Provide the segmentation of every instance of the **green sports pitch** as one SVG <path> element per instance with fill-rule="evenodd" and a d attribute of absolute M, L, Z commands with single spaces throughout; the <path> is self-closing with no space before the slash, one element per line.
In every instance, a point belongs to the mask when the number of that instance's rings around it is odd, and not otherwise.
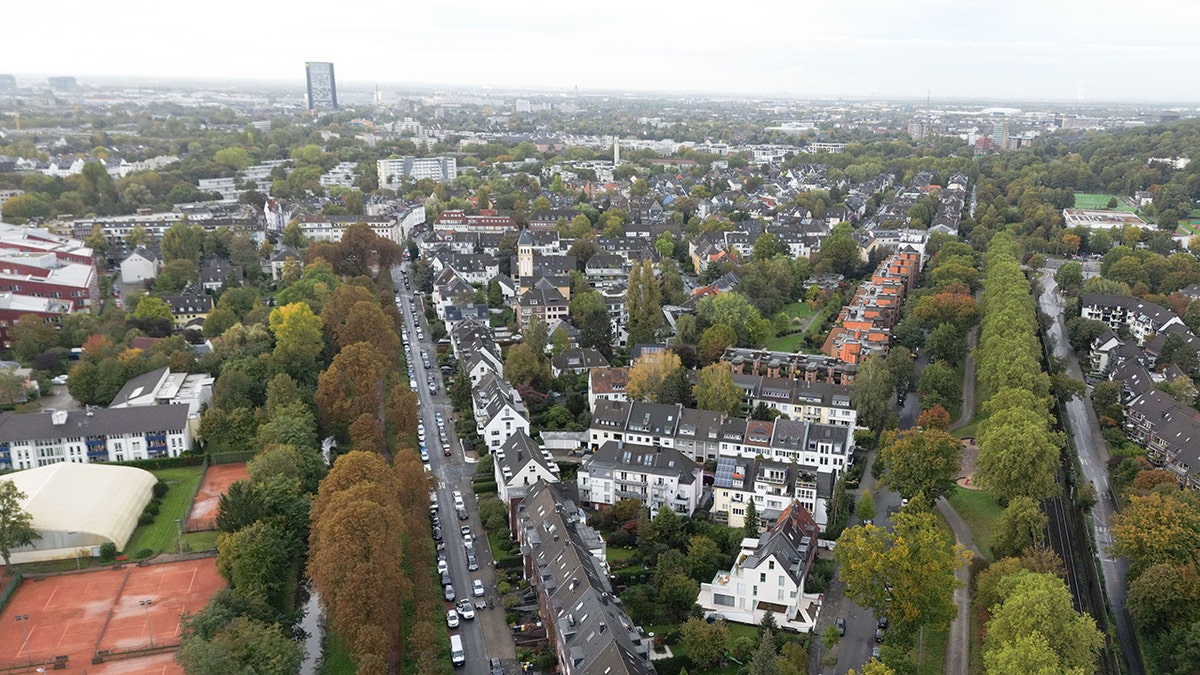
<path fill-rule="evenodd" d="M 1075 208 L 1089 210 L 1108 210 L 1108 204 L 1112 198 L 1116 197 L 1118 202 L 1118 207 L 1112 210 L 1131 212 L 1136 210 L 1129 206 L 1127 202 L 1114 195 L 1095 193 L 1075 193 Z"/>

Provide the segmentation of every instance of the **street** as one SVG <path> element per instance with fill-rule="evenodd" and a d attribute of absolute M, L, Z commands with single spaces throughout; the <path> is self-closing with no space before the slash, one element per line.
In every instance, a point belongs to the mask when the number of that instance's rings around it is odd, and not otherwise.
<path fill-rule="evenodd" d="M 1144 673 L 1126 603 L 1128 558 L 1113 558 L 1107 551 L 1113 542 L 1109 528 L 1112 515 L 1117 511 L 1116 502 L 1108 481 L 1107 466 L 1109 453 L 1093 409 L 1088 399 L 1075 397 L 1065 405 L 1071 432 L 1070 440 L 1082 467 L 1083 477 L 1095 487 L 1096 503 L 1091 512 L 1094 532 L 1109 607 L 1115 618 L 1119 646 L 1129 672 L 1135 675 Z M 1053 340 L 1054 355 L 1066 361 L 1068 375 L 1083 382 L 1083 374 L 1077 357 L 1069 347 L 1063 324 L 1064 301 L 1050 272 L 1043 268 L 1040 280 L 1042 290 L 1039 300 L 1042 311 L 1054 319 L 1047 333 Z"/>
<path fill-rule="evenodd" d="M 821 673 L 831 672 L 835 675 L 843 675 L 851 669 L 861 671 L 863 664 L 872 658 L 872 650 L 876 645 L 874 637 L 878 619 L 872 610 L 862 608 L 848 598 L 842 596 L 840 603 L 833 603 L 822 615 L 819 622 L 818 635 L 826 625 L 831 625 L 839 616 L 846 619 L 846 633 L 839 642 L 839 659 L 833 671 L 822 668 L 814 672 Z M 877 514 L 873 522 L 877 526 L 888 528 L 892 526 L 891 515 L 901 507 L 900 494 L 886 488 L 877 487 L 875 479 L 871 475 L 870 468 L 876 458 L 877 452 L 872 452 L 868 457 L 858 495 L 868 490 L 873 492 Z M 913 428 L 920 413 L 919 396 L 914 390 L 906 396 L 905 404 L 898 411 L 900 429 Z M 917 377 L 928 361 L 925 352 L 920 352 L 913 367 Z M 847 527 L 859 524 L 858 516 L 852 515 Z"/>
<path fill-rule="evenodd" d="M 495 606 L 476 611 L 475 620 L 464 620 L 451 632 L 462 636 L 466 660 L 463 671 L 472 675 L 489 675 L 488 658 L 503 659 L 506 672 L 517 672 L 515 649 L 496 587 L 495 571 L 487 537 L 480 521 L 471 479 L 475 472 L 475 462 L 468 462 L 455 436 L 452 409 L 437 361 L 435 349 L 421 306 L 405 288 L 402 276 L 404 268 L 394 267 L 392 272 L 397 304 L 403 317 L 410 345 L 407 360 L 413 369 L 420 417 L 426 432 L 426 443 L 430 457 L 429 465 L 435 477 L 444 548 L 457 598 L 475 600 L 471 592 L 473 579 L 481 579 L 485 589 L 485 598 Z M 475 573 L 468 570 L 467 557 L 459 528 L 462 524 L 470 526 L 479 568 Z M 443 456 L 436 418 L 438 411 L 442 414 L 451 455 Z M 461 493 L 470 517 L 465 521 L 458 520 L 452 494 L 455 490 Z M 431 394 L 427 384 L 430 375 L 437 384 L 437 395 Z M 421 356 L 422 351 L 430 356 L 430 368 L 426 371 Z M 425 339 L 418 341 L 416 330 L 418 325 L 423 327 Z M 452 609 L 449 602 L 444 609 Z"/>

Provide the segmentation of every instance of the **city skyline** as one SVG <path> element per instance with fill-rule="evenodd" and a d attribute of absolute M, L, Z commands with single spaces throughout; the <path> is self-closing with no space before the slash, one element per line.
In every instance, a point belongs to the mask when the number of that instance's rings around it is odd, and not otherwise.
<path fill-rule="evenodd" d="M 101 33 L 115 37 L 84 58 L 85 49 L 45 50 L 45 35 L 33 29 L 10 36 L 7 53 L 26 55 L 21 64 L 0 62 L 0 72 L 106 78 L 226 79 L 303 82 L 301 64 L 315 59 L 336 63 L 342 83 L 381 83 L 389 85 L 601 90 L 779 96 L 1086 100 L 1091 101 L 1200 101 L 1200 85 L 1174 75 L 1200 65 L 1200 56 L 1188 49 L 1188 28 L 1200 20 L 1200 7 L 1177 0 L 1150 0 L 1134 10 L 1118 2 L 990 3 L 923 0 L 900 4 L 866 0 L 851 15 L 828 6 L 776 6 L 763 2 L 741 3 L 736 13 L 706 14 L 675 0 L 649 4 L 619 0 L 600 13 L 589 7 L 532 2 L 501 6 L 471 0 L 450 6 L 378 7 L 360 0 L 339 3 L 334 21 L 314 21 L 309 14 L 280 14 L 276 7 L 216 0 L 197 16 L 183 17 L 140 0 L 119 0 L 101 16 L 78 0 L 69 0 L 53 11 L 27 4 L 12 8 L 13 24 L 33 27 L 53 21 L 55 44 L 86 44 Z M 184 22 L 197 42 L 187 49 L 145 52 L 156 30 L 167 35 Z M 253 42 L 229 28 L 230 16 L 254 32 Z M 121 41 L 121 33 L 144 37 Z"/>

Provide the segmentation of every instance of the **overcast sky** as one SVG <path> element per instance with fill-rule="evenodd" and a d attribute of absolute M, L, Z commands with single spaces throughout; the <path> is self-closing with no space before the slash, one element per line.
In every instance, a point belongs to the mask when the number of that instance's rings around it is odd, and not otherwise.
<path fill-rule="evenodd" d="M 1200 3 L 1193 0 L 986 0 L 883 0 L 799 1 L 609 0 L 603 3 L 562 0 L 351 0 L 321 1 L 207 0 L 201 3 L 137 0 L 58 0 L 54 2 L 15 2 L 6 7 L 4 39 L 0 46 L 0 72 L 28 75 L 122 76 L 293 80 L 302 88 L 305 60 L 334 62 L 338 83 L 444 84 L 641 91 L 695 91 L 769 95 L 875 96 L 1010 99 L 1200 102 L 1200 51 L 1194 46 Z"/>

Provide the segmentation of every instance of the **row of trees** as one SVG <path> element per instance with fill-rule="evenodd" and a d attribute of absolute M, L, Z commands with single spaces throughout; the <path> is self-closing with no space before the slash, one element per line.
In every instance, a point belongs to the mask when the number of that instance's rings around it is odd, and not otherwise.
<path fill-rule="evenodd" d="M 1037 316 L 1029 282 L 1021 270 L 1016 242 L 1006 234 L 997 234 L 988 247 L 983 288 L 983 319 L 976 359 L 976 371 L 986 419 L 980 424 L 979 435 L 980 454 L 976 475 L 977 482 L 1004 504 L 1018 496 L 1041 499 L 1058 493 L 1056 478 L 1064 438 L 1053 429 L 1056 422 L 1051 411 L 1050 378 L 1042 369 Z"/>

